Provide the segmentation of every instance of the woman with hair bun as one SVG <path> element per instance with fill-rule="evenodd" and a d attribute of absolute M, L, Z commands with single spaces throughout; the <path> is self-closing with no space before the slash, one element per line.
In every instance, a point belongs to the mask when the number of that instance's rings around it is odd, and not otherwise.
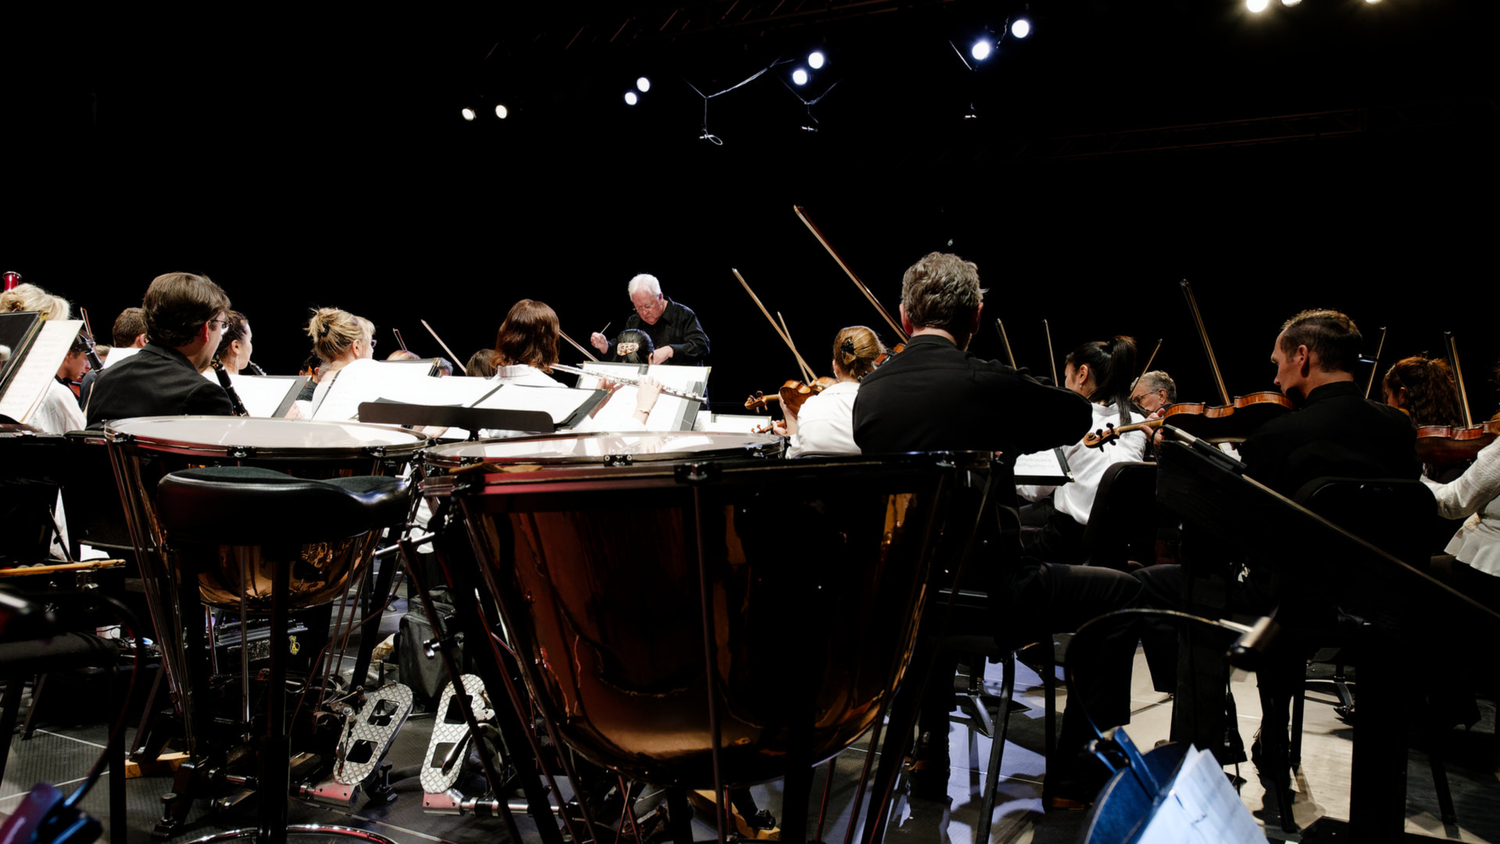
<path fill-rule="evenodd" d="M 313 313 L 306 330 L 313 342 L 314 350 L 322 364 L 317 371 L 317 380 L 321 381 L 356 360 L 373 358 L 375 343 L 375 325 L 368 320 L 338 308 L 320 308 Z M 313 398 L 315 384 L 310 382 L 298 397 L 300 401 Z"/>
<path fill-rule="evenodd" d="M 1021 507 L 1023 546 L 1027 554 L 1052 563 L 1083 563 L 1087 557 L 1082 539 L 1104 471 L 1114 463 L 1142 461 L 1147 443 L 1147 433 L 1138 430 L 1121 435 L 1102 448 L 1088 448 L 1081 441 L 1063 449 L 1074 481 L 1061 486 L 1017 486 L 1018 494 L 1033 503 Z M 1093 411 L 1092 431 L 1110 424 L 1121 426 L 1142 422 L 1145 417 L 1131 410 L 1130 396 L 1135 373 L 1136 348 L 1132 337 L 1116 336 L 1109 340 L 1084 343 L 1067 355 L 1064 386 L 1090 400 Z"/>
<path fill-rule="evenodd" d="M 850 326 L 839 331 L 833 342 L 832 368 L 837 383 L 808 398 L 798 412 L 785 406 L 785 422 L 776 431 L 791 437 L 787 454 L 791 458 L 813 455 L 837 455 L 862 453 L 853 438 L 853 408 L 860 380 L 874 370 L 876 362 L 886 351 L 874 331 L 864 326 Z"/>

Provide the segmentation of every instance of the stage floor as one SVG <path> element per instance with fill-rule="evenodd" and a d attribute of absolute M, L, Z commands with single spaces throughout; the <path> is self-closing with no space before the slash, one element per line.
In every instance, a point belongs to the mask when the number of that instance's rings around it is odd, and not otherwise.
<path fill-rule="evenodd" d="M 1471 733 L 1453 732 L 1448 770 L 1459 822 L 1446 830 L 1440 820 L 1426 754 L 1411 752 L 1408 776 L 1407 830 L 1434 837 L 1477 842 L 1500 842 L 1500 784 L 1493 703 L 1481 702 L 1484 719 Z M 1042 812 L 1041 783 L 1044 773 L 1041 684 L 1034 670 L 1019 668 L 1016 698 L 1020 707 L 1012 713 L 991 837 L 992 842 L 1070 842 L 1078 839 L 1085 812 Z M 422 791 L 415 775 L 395 783 L 395 802 L 375 806 L 362 797 L 349 812 L 292 800 L 293 823 L 323 822 L 371 829 L 402 843 L 445 842 L 488 844 L 507 835 L 500 819 L 427 814 L 421 809 Z M 990 741 L 955 723 L 950 732 L 952 766 L 949 803 L 899 798 L 889 840 L 902 844 L 972 844 Z M 1294 809 L 1300 827 L 1322 816 L 1347 819 L 1351 732 L 1336 716 L 1331 682 L 1313 682 L 1307 703 L 1304 759 Z M 12 812 L 22 793 L 37 781 L 48 781 L 67 791 L 76 786 L 103 747 L 104 724 L 65 725 L 48 721 L 44 712 L 40 728 L 30 741 L 15 740 L 0 790 L 0 812 Z M 1143 658 L 1137 654 L 1131 737 L 1145 750 L 1168 735 L 1171 701 L 1152 690 Z M 161 810 L 160 794 L 171 789 L 170 777 L 144 777 L 127 780 L 129 843 L 146 844 Z M 862 741 L 839 756 L 823 842 L 843 842 L 845 816 L 867 749 Z M 1272 840 L 1283 838 L 1275 808 L 1251 763 L 1239 765 L 1242 801 Z M 398 769 L 421 764 L 433 723 L 432 713 L 410 717 L 387 759 Z M 200 800 L 176 841 L 187 841 L 216 831 L 254 825 L 253 810 L 213 812 Z M 1236 673 L 1232 684 L 1247 748 L 1260 719 L 1254 676 Z M 107 775 L 83 802 L 88 811 L 107 823 Z M 780 788 L 773 784 L 752 789 L 759 803 L 780 818 Z M 529 817 L 517 814 L 523 840 L 540 841 Z M 699 842 L 714 838 L 700 811 L 696 832 Z M 648 792 L 637 804 L 644 810 L 660 801 L 661 794 Z M 814 823 L 824 774 L 814 778 Z M 998 687 L 999 667 L 990 665 L 988 675 Z M 1411 683 L 1423 682 L 1421 668 L 1413 667 Z M 1065 703 L 1065 689 L 1059 688 L 1059 705 Z"/>

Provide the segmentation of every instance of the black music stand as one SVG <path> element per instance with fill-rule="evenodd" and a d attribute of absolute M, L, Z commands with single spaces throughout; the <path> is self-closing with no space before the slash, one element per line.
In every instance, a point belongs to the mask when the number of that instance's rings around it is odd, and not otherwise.
<path fill-rule="evenodd" d="M 1212 446 L 1178 430 L 1179 440 L 1163 444 L 1157 487 L 1157 500 L 1189 523 L 1272 559 L 1286 556 L 1285 538 L 1292 535 L 1298 539 L 1297 559 L 1339 560 L 1345 566 L 1357 566 L 1363 578 L 1383 581 L 1385 588 L 1440 602 L 1450 618 L 1500 632 L 1500 615 L 1241 473 L 1244 467 Z M 1356 731 L 1351 774 L 1349 821 L 1321 818 L 1302 831 L 1302 841 L 1336 840 L 1387 841 L 1425 838 L 1404 833 L 1406 749 L 1402 731 L 1365 729 Z M 1361 720 L 1374 724 L 1399 722 L 1403 717 L 1399 668 L 1392 656 L 1400 632 L 1385 623 L 1361 627 Z M 1198 718 L 1189 738 L 1200 746 L 1215 746 L 1222 737 L 1222 677 L 1210 677 L 1211 670 L 1192 677 L 1179 676 L 1178 702 L 1195 701 Z M 1196 691 L 1211 689 L 1206 698 Z"/>
<path fill-rule="evenodd" d="M 479 429 L 492 429 L 541 433 L 554 433 L 556 428 L 551 416 L 546 412 L 448 406 L 437 406 L 385 401 L 363 402 L 359 406 L 359 418 L 364 423 L 459 428 L 469 431 L 469 440 L 477 439 Z"/>

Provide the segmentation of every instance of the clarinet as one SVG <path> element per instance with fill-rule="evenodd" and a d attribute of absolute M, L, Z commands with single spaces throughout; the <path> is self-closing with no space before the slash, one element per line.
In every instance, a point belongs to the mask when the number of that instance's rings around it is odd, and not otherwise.
<path fill-rule="evenodd" d="M 265 376 L 266 374 L 264 370 L 252 361 L 247 361 L 246 368 L 250 369 L 253 375 L 260 376 Z"/>
<path fill-rule="evenodd" d="M 233 387 L 229 374 L 219 359 L 215 357 L 211 364 L 218 381 L 228 396 L 235 416 L 246 417 L 250 415 Z"/>

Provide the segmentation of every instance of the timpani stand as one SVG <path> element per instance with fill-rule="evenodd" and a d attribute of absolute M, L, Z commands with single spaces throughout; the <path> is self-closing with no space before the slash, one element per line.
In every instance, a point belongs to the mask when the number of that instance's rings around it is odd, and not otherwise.
<path fill-rule="evenodd" d="M 159 498 L 162 480 L 175 472 L 236 467 L 246 477 L 216 481 L 253 487 L 253 470 L 281 472 L 295 480 L 340 482 L 354 495 L 374 495 L 380 485 L 359 482 L 399 475 L 427 442 L 425 435 L 372 425 L 231 417 L 147 417 L 113 422 L 104 431 L 128 525 L 141 567 L 147 601 L 177 713 L 182 721 L 188 759 L 178 770 L 172 791 L 164 795 L 164 817 L 152 833 L 158 838 L 176 836 L 193 800 L 228 782 L 251 787 L 255 782 L 228 773 L 229 762 L 244 745 L 245 731 L 231 726 L 240 718 L 250 722 L 250 687 L 244 619 L 248 613 L 271 613 L 274 626 L 287 612 L 323 606 L 344 596 L 369 565 L 381 532 L 367 527 L 357 535 L 344 533 L 348 521 L 317 530 L 324 517 L 317 509 L 281 511 L 271 508 L 272 499 L 231 495 L 228 487 L 204 499 L 216 505 L 210 510 L 194 509 L 195 497 L 178 495 L 168 509 Z M 205 606 L 241 612 L 240 705 L 229 730 L 212 731 L 212 652 L 203 621 Z M 263 791 L 262 805 L 278 806 L 284 818 L 287 773 L 282 771 L 279 784 Z M 306 490 L 293 484 L 275 501 L 293 505 L 327 489 Z M 284 685 L 267 687 L 271 703 L 284 707 Z M 394 524 L 403 524 L 405 516 L 387 505 L 377 510 Z M 273 707 L 266 718 L 271 729 L 284 713 Z M 263 825 L 259 837 L 286 834 Z M 273 654 L 282 651 L 273 631 Z"/>
<path fill-rule="evenodd" d="M 906 671 L 927 596 L 931 546 L 960 463 L 983 457 L 922 454 L 781 461 L 779 438 L 699 431 L 520 438 L 436 447 L 426 455 L 423 491 L 448 521 L 448 553 L 439 554 L 456 594 L 477 595 L 474 608 L 460 607 L 459 616 L 483 620 L 491 671 L 516 707 L 526 705 L 511 677 L 517 668 L 554 744 L 630 779 L 673 788 L 712 787 L 718 796 L 720 840 L 729 828 L 723 812 L 725 790 L 785 777 L 782 835 L 801 840 L 808 824 L 813 769 L 880 724 Z M 557 796 L 551 764 L 532 731 L 526 731 L 540 772 Z M 556 820 L 542 821 L 534 789 L 527 796 L 545 838 L 556 841 Z M 454 529 L 466 532 L 473 559 L 459 561 Z M 491 633 L 503 627 L 516 660 L 507 661 Z M 692 840 L 684 818 L 674 818 L 678 842 Z M 569 813 L 562 822 L 580 842 Z"/>

